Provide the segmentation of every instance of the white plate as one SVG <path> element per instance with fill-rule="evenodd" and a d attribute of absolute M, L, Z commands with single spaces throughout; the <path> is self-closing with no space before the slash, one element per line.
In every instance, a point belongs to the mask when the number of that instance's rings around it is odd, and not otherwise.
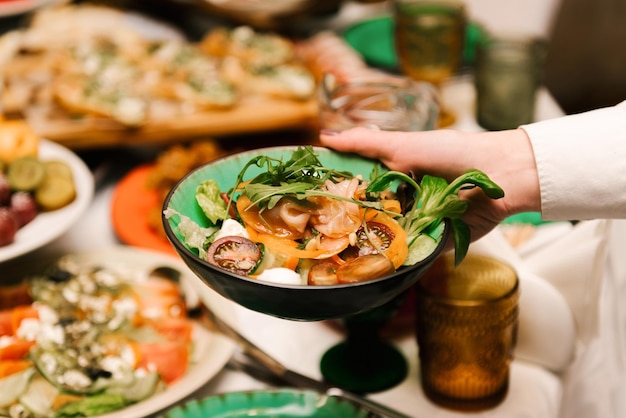
<path fill-rule="evenodd" d="M 26 13 L 47 5 L 55 4 L 60 2 L 60 0 L 13 0 L 11 1 L 6 1 L 0 2 L 0 17 L 4 17 L 16 15 Z"/>
<path fill-rule="evenodd" d="M 69 164 L 73 173 L 76 190 L 76 198 L 72 203 L 58 210 L 38 214 L 35 219 L 21 228 L 16 235 L 14 243 L 0 247 L 0 263 L 14 258 L 39 248 L 55 239 L 68 230 L 86 210 L 91 202 L 94 194 L 94 180 L 91 172 L 82 159 L 68 149 L 58 144 L 45 140 L 40 141 L 39 158 L 43 160 L 61 160 Z"/>
<path fill-rule="evenodd" d="M 218 333 L 214 333 L 198 325 L 194 330 L 195 351 L 192 358 L 196 360 L 190 366 L 185 376 L 170 386 L 165 391 L 151 397 L 144 401 L 112 413 L 100 416 L 97 418 L 117 418 L 144 417 L 169 407 L 194 392 L 211 379 L 223 368 L 230 358 L 234 350 L 234 345 L 230 340 Z M 174 268 L 182 273 L 182 282 L 185 294 L 189 296 L 188 302 L 192 304 L 197 301 L 192 299 L 198 297 L 221 317 L 227 317 L 231 320 L 236 315 L 233 304 L 205 286 L 197 286 L 199 280 L 180 259 L 157 251 L 147 250 L 126 246 L 116 246 L 111 248 L 74 254 L 78 260 L 103 265 L 127 267 L 133 270 L 147 271 L 160 266 L 168 266 Z"/>

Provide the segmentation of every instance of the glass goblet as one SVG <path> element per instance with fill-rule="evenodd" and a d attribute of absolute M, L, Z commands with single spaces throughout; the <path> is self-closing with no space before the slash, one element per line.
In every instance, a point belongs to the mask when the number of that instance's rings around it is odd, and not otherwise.
<path fill-rule="evenodd" d="M 361 394 L 378 392 L 392 387 L 403 381 L 408 372 L 408 364 L 403 354 L 389 342 L 381 338 L 380 330 L 397 312 L 405 300 L 408 291 L 405 291 L 379 307 L 357 314 L 342 318 L 340 321 L 346 333 L 346 338 L 326 351 L 322 357 L 320 364 L 320 370 L 325 380 L 335 385 L 352 392 Z"/>
<path fill-rule="evenodd" d="M 416 81 L 423 81 L 431 83 L 439 89 L 442 83 L 454 75 L 462 65 L 467 21 L 464 2 L 457 0 L 393 0 L 394 29 L 394 41 L 400 69 L 403 74 Z M 439 117 L 439 127 L 444 127 L 453 124 L 456 118 L 448 109 L 442 107 Z"/>

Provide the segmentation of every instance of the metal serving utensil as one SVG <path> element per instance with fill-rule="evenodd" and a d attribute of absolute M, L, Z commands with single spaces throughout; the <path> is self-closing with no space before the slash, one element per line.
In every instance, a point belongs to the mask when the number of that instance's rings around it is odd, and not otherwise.
<path fill-rule="evenodd" d="M 234 341 L 240 348 L 244 354 L 254 361 L 258 366 L 236 360 L 236 366 L 245 371 L 250 370 L 254 371 L 254 367 L 260 366 L 280 381 L 297 388 L 311 389 L 317 392 L 347 400 L 376 417 L 385 418 L 411 418 L 406 415 L 371 400 L 334 386 L 328 383 L 311 378 L 289 369 L 246 338 L 218 316 L 205 304 L 201 303 L 189 314 L 204 325 L 213 330 L 215 329 Z"/>

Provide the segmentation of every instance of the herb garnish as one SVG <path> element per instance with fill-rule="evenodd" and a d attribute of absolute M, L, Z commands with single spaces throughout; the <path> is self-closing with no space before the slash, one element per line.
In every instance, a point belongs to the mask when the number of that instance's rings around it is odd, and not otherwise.
<path fill-rule="evenodd" d="M 240 188 L 248 168 L 255 166 L 261 168 L 265 166 L 266 170 L 247 182 L 243 188 L 252 205 L 260 207 L 261 211 L 273 208 L 284 196 L 301 200 L 314 196 L 327 196 L 337 199 L 342 197 L 323 192 L 319 189 L 328 179 L 335 182 L 345 179 L 351 179 L 355 177 L 352 173 L 328 168 L 323 166 L 311 146 L 298 147 L 287 161 L 262 155 L 252 158 L 243 168 L 238 175 L 235 187 L 231 190 L 230 199 L 234 201 L 234 194 Z M 362 202 L 352 199 L 345 199 L 370 207 L 381 208 L 377 202 Z"/>
<path fill-rule="evenodd" d="M 412 246 L 422 234 L 437 226 L 446 218 L 450 219 L 455 246 L 455 264 L 458 265 L 466 256 L 471 240 L 471 233 L 466 223 L 460 219 L 467 209 L 468 202 L 461 200 L 458 195 L 459 190 L 480 187 L 487 196 L 493 199 L 504 197 L 504 191 L 484 173 L 476 169 L 470 169 L 448 184 L 446 180 L 441 178 L 425 175 L 419 184 L 407 174 L 395 171 L 388 171 L 373 179 L 367 189 L 368 194 L 387 190 L 395 181 L 404 181 L 416 189 L 415 203 L 398 221 L 406 232 L 410 251 Z"/>

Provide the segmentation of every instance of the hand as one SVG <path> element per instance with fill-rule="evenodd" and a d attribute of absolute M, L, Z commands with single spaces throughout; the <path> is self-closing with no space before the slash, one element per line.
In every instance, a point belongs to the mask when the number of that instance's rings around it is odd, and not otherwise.
<path fill-rule="evenodd" d="M 480 238 L 493 229 L 508 216 L 523 211 L 538 211 L 540 207 L 539 186 L 534 158 L 528 138 L 522 129 L 494 132 L 467 133 L 453 130 L 441 130 L 418 132 L 399 132 L 379 131 L 362 128 L 355 128 L 340 132 L 322 131 L 320 137 L 322 145 L 344 152 L 354 152 L 366 157 L 379 160 L 392 170 L 414 173 L 418 178 L 425 174 L 441 177 L 451 181 L 469 169 L 475 168 L 484 172 L 505 191 L 505 198 L 494 200 L 484 195 L 479 188 L 461 191 L 458 195 L 470 204 L 463 218 L 470 228 L 473 240 Z"/>

